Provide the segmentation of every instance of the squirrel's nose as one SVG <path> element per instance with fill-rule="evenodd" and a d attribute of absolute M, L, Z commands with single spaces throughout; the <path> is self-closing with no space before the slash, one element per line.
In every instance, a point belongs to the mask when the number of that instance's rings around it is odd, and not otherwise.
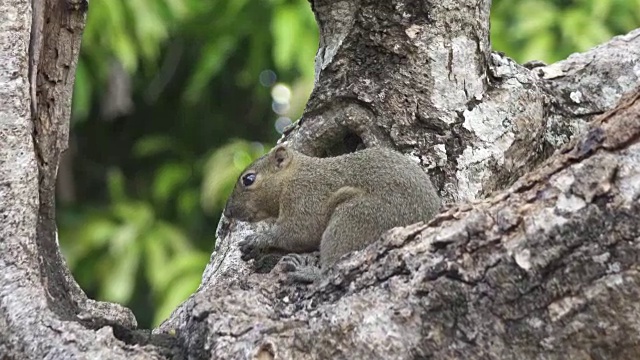
<path fill-rule="evenodd" d="M 223 213 L 225 217 L 229 218 L 233 218 L 232 217 L 233 212 L 230 206 L 225 206 Z"/>

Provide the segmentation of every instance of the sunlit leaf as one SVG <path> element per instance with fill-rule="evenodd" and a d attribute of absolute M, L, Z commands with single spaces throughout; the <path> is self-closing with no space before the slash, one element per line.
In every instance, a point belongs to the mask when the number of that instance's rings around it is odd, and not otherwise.
<path fill-rule="evenodd" d="M 109 252 L 111 256 L 118 257 L 122 255 L 123 253 L 128 252 L 134 248 L 137 247 L 136 243 L 138 239 L 140 229 L 134 224 L 123 224 L 115 231 L 109 242 Z"/>
<path fill-rule="evenodd" d="M 288 69 L 292 66 L 298 41 L 297 36 L 299 29 L 299 25 L 300 19 L 295 7 L 288 5 L 284 5 L 275 9 L 271 27 L 272 35 L 274 39 L 273 57 L 277 66 L 282 69 Z"/>
<path fill-rule="evenodd" d="M 93 217 L 86 220 L 85 224 L 79 229 L 78 238 L 84 240 L 76 242 L 74 248 L 75 250 L 74 255 L 80 257 L 86 256 L 92 251 L 105 247 L 118 229 L 117 225 L 111 219 L 104 217 Z"/>
<path fill-rule="evenodd" d="M 309 9 L 309 3 L 305 0 L 298 0 L 296 4 L 298 17 L 300 22 L 300 27 L 297 33 L 297 45 L 298 49 L 296 52 L 296 66 L 302 74 L 303 79 L 310 84 L 313 84 L 314 73 L 315 69 L 313 60 L 318 49 L 319 41 L 319 35 L 315 18 L 313 14 Z"/>
<path fill-rule="evenodd" d="M 114 33 L 113 40 L 112 44 L 113 46 L 114 53 L 123 66 L 127 71 L 132 72 L 136 70 L 137 66 L 137 61 L 138 55 L 136 51 L 135 45 L 130 37 L 123 33 Z"/>
<path fill-rule="evenodd" d="M 165 13 L 165 17 L 169 17 L 169 16 L 178 20 L 185 18 L 189 14 L 190 10 L 190 5 L 188 1 L 182 0 L 166 0 L 158 3 L 166 8 Z"/>
<path fill-rule="evenodd" d="M 148 58 L 152 58 L 156 57 L 160 49 L 159 48 L 163 40 L 167 38 L 168 34 L 167 24 L 161 17 L 156 8 L 155 1 L 139 1 L 128 1 L 124 3 L 128 8 L 129 12 L 133 14 L 138 14 L 136 21 L 132 24 L 135 30 L 137 42 L 143 57 Z M 141 39 L 147 39 L 150 41 L 138 41 Z"/>
<path fill-rule="evenodd" d="M 140 259 L 139 248 L 136 246 L 131 246 L 124 252 L 120 254 L 119 260 L 113 264 L 114 268 L 110 271 L 108 279 L 104 282 L 101 291 L 101 298 L 114 302 L 121 303 L 125 303 L 130 300 L 132 294 L 134 289 L 136 275 Z"/>
<path fill-rule="evenodd" d="M 310 59 L 314 59 L 318 48 L 318 35 L 316 31 L 303 31 L 298 35 L 299 39 L 299 43 L 296 60 L 297 69 L 300 69 L 304 79 L 307 83 L 312 85 L 315 71 L 314 64 Z"/>
<path fill-rule="evenodd" d="M 131 201 L 127 202 L 115 202 L 112 206 L 114 216 L 116 217 L 125 224 L 130 224 L 136 227 L 138 231 L 142 231 L 154 221 L 155 215 L 151 205 L 147 203 L 138 201 L 136 202 Z"/>

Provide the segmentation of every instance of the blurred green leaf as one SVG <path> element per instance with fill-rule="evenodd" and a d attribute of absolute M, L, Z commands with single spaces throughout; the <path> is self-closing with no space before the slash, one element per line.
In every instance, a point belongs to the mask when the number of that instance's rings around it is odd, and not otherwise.
<path fill-rule="evenodd" d="M 527 40 L 532 40 L 535 38 L 551 31 L 553 26 L 557 20 L 558 10 L 553 3 L 546 1 L 525 1 L 518 4 L 518 11 L 523 15 L 519 26 L 520 30 L 519 32 L 512 35 Z M 533 13 L 537 14 L 534 16 L 524 16 L 527 14 L 531 14 Z"/>
<path fill-rule="evenodd" d="M 211 78 L 217 74 L 221 70 L 227 59 L 235 48 L 237 39 L 231 36 L 222 36 L 216 38 L 205 47 L 193 74 L 186 88 L 185 95 L 186 100 L 190 102 L 196 101 Z"/>
<path fill-rule="evenodd" d="M 153 156 L 161 154 L 173 150 L 177 150 L 177 145 L 174 139 L 167 135 L 155 135 L 151 136 L 147 136 L 137 141 L 133 149 L 133 153 L 136 157 L 141 158 Z"/>
<path fill-rule="evenodd" d="M 128 201 L 130 202 L 121 201 L 115 203 L 112 205 L 113 215 L 125 224 L 130 224 L 140 231 L 152 224 L 155 216 L 150 204 L 139 201 Z"/>
<path fill-rule="evenodd" d="M 155 200 L 164 203 L 182 186 L 189 180 L 192 175 L 192 168 L 184 164 L 174 163 L 169 163 L 164 165 L 156 171 L 153 187 L 153 196 Z"/>
<path fill-rule="evenodd" d="M 277 7 L 272 22 L 272 31 L 275 42 L 273 50 L 273 55 L 276 65 L 280 68 L 285 69 L 289 69 L 292 65 L 295 54 L 297 41 L 297 36 L 299 29 L 299 17 L 295 7 L 288 5 Z"/>
<path fill-rule="evenodd" d="M 118 202 L 126 200 L 125 189 L 125 181 L 124 177 L 122 173 L 119 169 L 113 168 L 108 171 L 107 176 L 107 186 L 109 191 L 109 195 L 112 201 Z"/>
<path fill-rule="evenodd" d="M 157 310 L 155 314 L 152 326 L 156 327 L 164 320 L 169 317 L 173 310 L 191 294 L 196 290 L 200 283 L 201 279 L 200 273 L 192 272 L 194 273 L 187 274 L 182 277 L 171 286 L 171 290 L 167 292 L 165 296 L 160 301 Z"/>
<path fill-rule="evenodd" d="M 174 257 L 167 266 L 173 270 L 171 281 L 174 282 L 179 281 L 182 275 L 180 274 L 187 274 L 196 273 L 201 278 L 205 266 L 208 262 L 210 257 L 208 253 L 193 251 L 185 252 L 179 257 Z M 171 290 L 171 287 L 167 288 Z"/>
<path fill-rule="evenodd" d="M 130 72 L 135 71 L 137 67 L 137 59 L 138 55 L 136 51 L 135 47 L 130 37 L 123 33 L 119 32 L 114 34 L 112 41 L 114 52 L 118 59 L 122 64 L 125 69 Z"/>
<path fill-rule="evenodd" d="M 160 6 L 165 18 L 172 16 L 177 19 L 181 19 L 186 18 L 189 13 L 192 6 L 189 1 L 181 0 L 167 0 L 158 2 L 159 7 Z"/>
<path fill-rule="evenodd" d="M 155 230 L 158 235 L 157 238 L 159 239 L 163 239 L 164 243 L 168 250 L 176 254 L 180 254 L 188 252 L 192 250 L 191 242 L 190 242 L 188 237 L 178 228 L 172 225 L 165 222 L 157 222 Z"/>
<path fill-rule="evenodd" d="M 124 3 L 128 8 L 128 13 L 133 14 L 145 14 L 145 16 L 139 16 L 133 24 L 136 39 L 142 39 L 146 38 L 157 39 L 165 39 L 168 35 L 167 21 L 163 19 L 160 12 L 155 9 L 157 3 L 153 1 L 139 1 L 127 1 Z M 141 41 L 138 44 L 142 57 L 147 58 L 153 58 L 157 56 L 159 52 L 161 43 L 160 41 Z"/>
<path fill-rule="evenodd" d="M 209 260 L 209 255 L 203 252 L 189 251 L 181 253 L 181 256 L 174 257 L 170 262 L 164 262 L 163 267 L 164 271 L 160 271 L 163 275 L 156 275 L 156 289 L 160 294 L 161 301 L 155 316 L 154 323 L 158 324 L 163 320 L 183 301 L 196 290 L 200 283 L 203 270 Z"/>
<path fill-rule="evenodd" d="M 592 7 L 590 15 L 595 18 L 606 19 L 610 14 L 612 8 L 614 4 L 614 1 L 606 0 L 602 0 L 598 1 L 590 1 L 591 7 Z"/>
<path fill-rule="evenodd" d="M 195 189 L 187 189 L 181 193 L 178 197 L 178 209 L 179 213 L 187 216 L 191 216 L 194 211 L 198 211 L 199 205 L 199 196 L 200 198 L 199 192 Z"/>
<path fill-rule="evenodd" d="M 314 59 L 318 48 L 319 43 L 318 34 L 315 32 L 305 31 L 301 31 L 298 35 L 299 40 L 298 43 L 296 62 L 297 68 L 302 74 L 305 83 L 313 85 L 314 74 L 315 70 L 313 66 L 309 66 L 309 59 Z M 310 90 L 307 94 L 310 94 Z"/>
<path fill-rule="evenodd" d="M 210 211 L 215 207 L 221 207 L 227 197 L 230 193 L 241 171 L 253 161 L 267 152 L 263 147 L 257 147 L 253 144 L 249 142 L 241 140 L 234 140 L 216 150 L 209 158 L 205 166 L 204 178 L 202 184 L 202 191 L 201 202 L 205 211 Z"/>
<path fill-rule="evenodd" d="M 535 41 L 531 41 L 526 44 L 522 51 L 523 57 L 531 59 L 538 59 L 544 57 L 549 51 L 553 46 L 554 42 L 553 37 L 549 34 L 541 34 L 535 38 Z"/>
<path fill-rule="evenodd" d="M 73 269 L 78 263 L 82 259 L 90 256 L 92 252 L 98 249 L 106 248 L 109 240 L 113 235 L 117 227 L 109 218 L 101 216 L 88 216 L 81 226 L 77 228 L 72 232 L 63 227 L 59 236 L 63 239 L 71 237 L 78 239 L 78 241 L 70 242 L 62 242 L 62 247 L 66 257 L 68 266 Z"/>
<path fill-rule="evenodd" d="M 125 303 L 130 300 L 132 294 L 134 289 L 136 275 L 140 259 L 139 247 L 131 245 L 128 249 L 120 254 L 119 261 L 114 264 L 114 268 L 108 273 L 108 277 L 104 282 L 101 291 L 101 298 L 114 302 L 121 303 Z"/>
<path fill-rule="evenodd" d="M 110 240 L 109 245 L 109 252 L 111 256 L 118 257 L 135 247 L 138 236 L 140 232 L 140 228 L 135 224 L 129 223 L 118 227 Z"/>
<path fill-rule="evenodd" d="M 79 62 L 77 66 L 74 85 L 73 108 L 73 125 L 80 121 L 85 120 L 88 115 L 90 110 L 92 90 L 92 84 L 87 67 L 84 62 Z"/>
<path fill-rule="evenodd" d="M 167 245 L 160 241 L 154 241 L 157 233 L 157 230 L 151 233 L 148 240 L 144 242 L 145 258 L 146 259 L 145 270 L 146 276 L 149 280 L 151 288 L 154 292 L 158 292 L 164 290 L 170 279 L 171 274 L 166 271 L 169 260 L 169 255 Z"/>
<path fill-rule="evenodd" d="M 79 237 L 85 241 L 75 243 L 77 251 L 76 256 L 83 257 L 90 253 L 92 249 L 96 249 L 106 247 L 110 238 L 114 236 L 114 234 L 117 229 L 116 224 L 108 218 L 94 216 L 96 217 L 89 218 L 81 229 Z"/>
<path fill-rule="evenodd" d="M 537 59 L 550 63 L 564 58 L 572 53 L 586 50 L 608 39 L 613 35 L 627 32 L 640 25 L 640 0 L 588 0 L 574 1 L 552 0 L 525 0 L 514 2 L 503 0 L 493 0 L 492 5 L 491 22 L 491 39 L 495 50 L 503 51 L 509 56 L 520 62 Z"/>

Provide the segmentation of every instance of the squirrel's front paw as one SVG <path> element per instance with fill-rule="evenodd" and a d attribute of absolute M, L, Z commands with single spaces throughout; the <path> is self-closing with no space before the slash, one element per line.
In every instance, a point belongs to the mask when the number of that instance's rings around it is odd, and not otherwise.
<path fill-rule="evenodd" d="M 241 259 L 245 261 L 252 259 L 254 259 L 259 255 L 262 248 L 260 239 L 257 234 L 247 236 L 244 240 L 243 240 L 238 243 L 239 248 L 242 254 Z"/>

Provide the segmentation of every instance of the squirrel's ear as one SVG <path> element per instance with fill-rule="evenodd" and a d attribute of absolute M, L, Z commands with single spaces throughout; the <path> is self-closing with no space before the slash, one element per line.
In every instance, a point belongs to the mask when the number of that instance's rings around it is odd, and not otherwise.
<path fill-rule="evenodd" d="M 273 163 L 276 169 L 280 170 L 286 168 L 290 162 L 291 158 L 291 153 L 288 148 L 284 145 L 277 145 L 273 150 L 272 157 Z"/>

